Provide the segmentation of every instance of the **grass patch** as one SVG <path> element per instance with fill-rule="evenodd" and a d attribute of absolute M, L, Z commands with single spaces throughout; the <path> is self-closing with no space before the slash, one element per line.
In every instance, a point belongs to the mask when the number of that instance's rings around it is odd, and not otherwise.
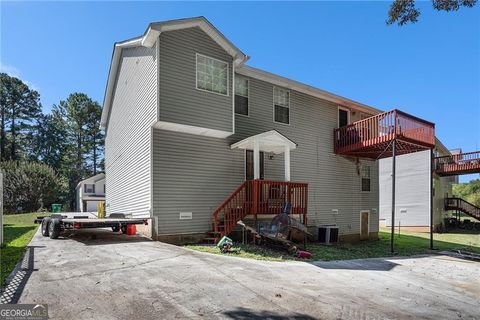
<path fill-rule="evenodd" d="M 356 244 L 347 244 L 349 243 L 328 246 L 312 243 L 307 245 L 307 250 L 312 253 L 312 260 L 325 260 L 323 261 L 358 259 L 380 257 L 390 257 L 390 234 L 388 230 L 382 228 L 379 233 L 379 240 L 364 241 Z M 434 234 L 434 247 L 440 250 L 451 250 L 455 249 L 473 252 L 480 253 L 480 235 L 478 232 L 474 234 L 462 231 L 454 233 Z M 401 232 L 403 234 L 395 236 L 395 251 L 401 256 L 408 256 L 420 254 L 425 254 L 430 252 L 429 233 L 413 232 Z M 283 252 L 274 250 L 259 246 L 247 245 L 234 245 L 238 252 L 226 254 L 229 255 L 260 260 L 278 261 L 295 260 L 299 260 Z M 218 254 L 221 254 L 219 249 L 212 245 L 188 245 L 187 247 L 194 250 Z"/>
<path fill-rule="evenodd" d="M 4 215 L 3 219 L 4 225 L 4 247 L 1 248 L 0 257 L 1 266 L 0 271 L 0 285 L 3 285 L 6 278 L 23 256 L 30 241 L 35 233 L 38 226 L 33 223 L 34 219 L 41 214 L 35 213 L 30 213 L 28 214 L 8 215 Z"/>
<path fill-rule="evenodd" d="M 227 253 L 227 255 L 253 259 L 257 260 L 278 261 L 292 260 L 296 260 L 296 258 L 287 254 L 286 252 L 279 251 L 267 248 L 262 246 L 258 246 L 247 244 L 236 244 L 232 252 Z M 213 245 L 186 245 L 186 247 L 197 251 L 217 254 L 221 254 L 220 249 Z"/>
<path fill-rule="evenodd" d="M 37 217 L 48 216 L 50 215 L 50 213 L 46 213 L 34 212 L 35 213 L 16 214 L 12 214 L 4 215 L 3 217 L 3 221 L 6 226 L 6 224 L 15 225 L 35 225 L 34 221 Z"/>

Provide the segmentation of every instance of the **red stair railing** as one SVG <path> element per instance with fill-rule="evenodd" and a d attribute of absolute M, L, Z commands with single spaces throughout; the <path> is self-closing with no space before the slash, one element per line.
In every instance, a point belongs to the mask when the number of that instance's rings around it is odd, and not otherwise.
<path fill-rule="evenodd" d="M 252 189 L 247 187 L 253 182 L 251 181 L 245 181 L 215 210 L 213 214 L 215 238 L 222 237 L 225 235 L 230 233 L 235 227 L 238 221 L 244 218 L 250 210 L 249 209 L 251 196 L 247 193 Z M 220 226 L 220 221 L 224 224 Z"/>
<path fill-rule="evenodd" d="M 227 235 L 237 226 L 237 222 L 243 219 L 250 214 L 256 220 L 258 215 L 267 214 L 278 214 L 282 212 L 283 205 L 290 202 L 292 215 L 300 215 L 304 224 L 307 225 L 308 191 L 308 184 L 304 183 L 264 180 L 250 180 L 242 183 L 213 213 L 214 229 L 215 237 L 217 240 L 225 235 Z"/>
<path fill-rule="evenodd" d="M 444 204 L 445 210 L 455 210 L 460 211 L 480 221 L 480 208 L 469 202 L 463 199 L 459 198 L 445 198 L 445 202 Z"/>

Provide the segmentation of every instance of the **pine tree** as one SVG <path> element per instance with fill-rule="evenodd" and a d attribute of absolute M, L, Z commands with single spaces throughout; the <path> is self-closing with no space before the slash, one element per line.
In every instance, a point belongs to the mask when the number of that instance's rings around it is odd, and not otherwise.
<path fill-rule="evenodd" d="M 73 93 L 65 101 L 61 101 L 58 105 L 53 107 L 53 112 L 58 114 L 63 120 L 65 124 L 65 133 L 64 140 L 66 143 L 60 169 L 68 178 L 70 203 L 72 207 L 74 203 L 75 189 L 78 182 L 96 173 L 99 160 L 103 153 L 103 135 L 99 129 L 99 125 L 101 113 L 101 108 L 98 103 L 94 101 L 85 94 L 81 93 Z"/>
<path fill-rule="evenodd" d="M 25 151 L 27 148 L 26 144 L 28 136 L 33 129 L 35 121 L 41 114 L 40 96 L 38 92 L 30 88 L 18 78 L 11 77 L 4 73 L 0 73 L 1 88 L 0 97 L 0 154 L 0 160 L 16 160 L 26 157 Z"/>
<path fill-rule="evenodd" d="M 100 122 L 102 110 L 100 105 L 96 102 L 89 105 L 87 126 L 86 133 L 86 143 L 88 150 L 88 157 L 90 161 L 90 165 L 93 176 L 98 173 L 101 160 L 103 157 L 104 135 L 100 128 Z"/>

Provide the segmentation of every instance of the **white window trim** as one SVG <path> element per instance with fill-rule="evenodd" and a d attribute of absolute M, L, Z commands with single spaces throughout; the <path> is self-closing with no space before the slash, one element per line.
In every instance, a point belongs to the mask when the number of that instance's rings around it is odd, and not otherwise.
<path fill-rule="evenodd" d="M 247 115 L 240 114 L 235 112 L 235 98 L 234 101 L 234 114 L 237 115 L 245 117 L 250 117 L 250 78 L 243 76 L 241 76 L 235 75 L 235 77 L 243 78 L 243 79 L 247 80 L 248 91 L 248 95 L 246 98 L 248 99 L 247 110 Z M 234 98 L 236 94 L 234 90 L 233 94 Z M 244 97 L 246 96 L 238 95 Z M 234 87 L 235 89 L 235 85 L 234 83 Z M 234 80 L 235 82 L 235 79 Z"/>
<path fill-rule="evenodd" d="M 93 194 L 97 193 L 95 191 L 95 183 L 85 183 L 83 188 L 84 194 Z M 87 191 L 87 186 L 93 186 L 92 189 L 94 191 Z"/>
<path fill-rule="evenodd" d="M 273 118 L 273 122 L 276 123 L 290 126 L 291 122 L 291 114 L 292 116 L 291 109 L 291 94 L 290 90 L 285 89 L 281 87 L 275 86 L 273 86 L 272 91 L 272 98 Z M 289 123 L 287 123 L 279 122 L 275 121 L 275 88 L 288 92 L 288 99 L 289 119 Z M 287 108 L 287 107 L 282 106 L 282 107 Z"/>
<path fill-rule="evenodd" d="M 372 166 L 370 165 L 362 165 L 362 167 L 360 173 L 360 191 L 363 193 L 371 193 L 372 191 Z M 370 191 L 365 191 L 362 189 L 363 185 L 363 166 L 369 166 L 370 168 Z"/>
<path fill-rule="evenodd" d="M 196 53 L 195 60 L 195 88 L 200 91 L 206 92 L 222 96 L 229 96 L 230 86 L 230 64 L 226 61 L 225 61 L 208 56 L 202 54 Z M 225 63 L 227 66 L 227 93 L 225 94 L 207 90 L 206 89 L 198 88 L 198 56 L 200 56 L 220 62 Z"/>
<path fill-rule="evenodd" d="M 337 111 L 337 116 L 336 114 L 337 120 L 337 128 L 341 127 L 340 126 L 339 121 L 339 110 L 342 110 L 347 111 L 347 125 L 351 124 L 351 110 L 348 108 L 340 106 L 338 106 Z"/>

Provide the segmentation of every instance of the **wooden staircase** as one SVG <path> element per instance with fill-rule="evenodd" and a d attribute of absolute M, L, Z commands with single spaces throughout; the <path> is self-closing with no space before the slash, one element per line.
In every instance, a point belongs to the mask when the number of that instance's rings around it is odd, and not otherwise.
<path fill-rule="evenodd" d="M 282 212 L 282 206 L 286 203 L 291 203 L 291 215 L 297 214 L 303 217 L 303 222 L 306 226 L 307 221 L 308 193 L 308 184 L 304 183 L 264 180 L 249 180 L 242 183 L 214 212 L 212 216 L 213 220 L 213 230 L 205 240 L 216 242 L 224 236 L 230 234 L 237 225 L 237 222 L 244 219 L 248 215 L 252 215 L 255 221 L 258 215 L 267 214 L 278 214 Z"/>
<path fill-rule="evenodd" d="M 250 186 L 252 181 L 245 181 L 213 212 L 213 222 L 214 230 L 211 234 L 216 242 L 224 236 L 229 234 L 236 226 L 238 221 L 243 219 L 251 210 L 251 194 L 248 194 L 251 190 Z"/>
<path fill-rule="evenodd" d="M 445 210 L 456 210 L 468 215 L 480 221 L 480 208 L 471 203 L 468 202 L 460 198 L 445 198 Z"/>

